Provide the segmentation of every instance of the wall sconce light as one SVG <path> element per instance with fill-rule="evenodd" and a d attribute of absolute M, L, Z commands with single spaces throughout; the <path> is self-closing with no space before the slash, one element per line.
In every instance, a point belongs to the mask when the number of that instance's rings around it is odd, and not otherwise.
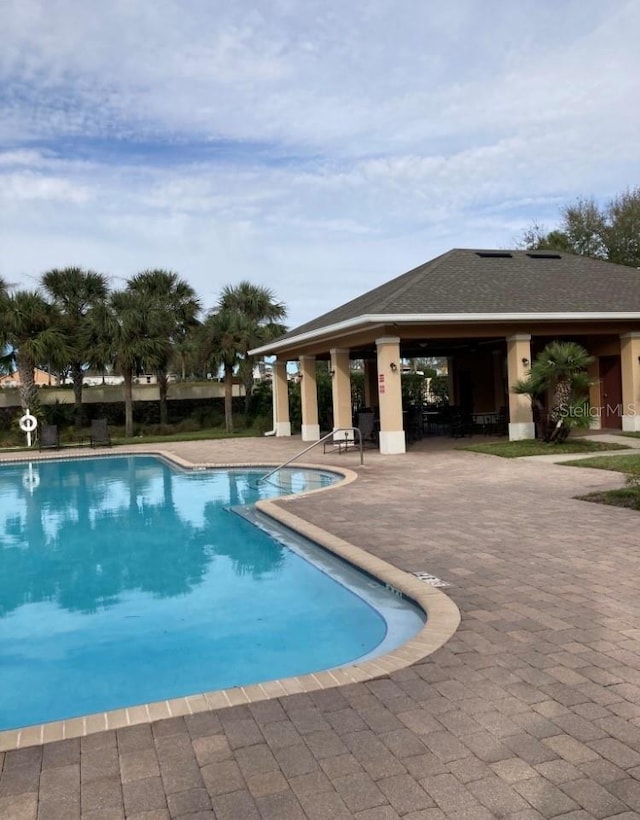
<path fill-rule="evenodd" d="M 528 368 L 530 363 L 528 358 L 524 357 L 521 359 L 523 367 Z"/>
<path fill-rule="evenodd" d="M 390 364 L 390 368 L 393 373 L 397 372 L 398 368 L 397 364 L 395 362 L 391 362 Z"/>
<path fill-rule="evenodd" d="M 640 365 L 640 356 L 638 356 L 638 362 Z"/>
<path fill-rule="evenodd" d="M 332 378 L 335 374 L 335 369 L 330 369 L 329 372 L 330 376 L 332 376 Z"/>

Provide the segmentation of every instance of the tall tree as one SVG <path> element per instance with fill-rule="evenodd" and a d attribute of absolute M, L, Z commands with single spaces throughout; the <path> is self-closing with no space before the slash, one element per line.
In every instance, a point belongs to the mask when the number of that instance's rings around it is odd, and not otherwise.
<path fill-rule="evenodd" d="M 145 294 L 130 290 L 125 290 L 112 293 L 109 304 L 97 312 L 94 318 L 94 330 L 98 344 L 99 355 L 111 361 L 124 378 L 125 408 L 125 433 L 127 437 L 133 436 L 133 379 L 142 372 L 155 370 L 166 354 L 166 343 L 162 338 L 161 329 L 164 325 L 164 318 L 158 305 Z"/>
<path fill-rule="evenodd" d="M 157 312 L 156 330 L 159 355 L 156 361 L 155 370 L 158 382 L 160 398 L 160 424 L 168 424 L 167 402 L 169 366 L 176 347 L 185 339 L 191 330 L 198 324 L 197 317 L 200 311 L 200 302 L 193 288 L 175 272 L 158 269 L 142 271 L 128 281 L 127 290 L 144 296 L 154 306 Z"/>
<path fill-rule="evenodd" d="M 6 300 L 8 296 L 8 286 L 4 279 L 0 276 L 0 319 L 3 318 L 6 307 Z M 0 326 L 0 373 L 5 372 L 6 366 L 6 358 L 3 354 L 5 343 L 4 335 L 5 331 L 4 327 Z"/>
<path fill-rule="evenodd" d="M 82 425 L 82 407 L 83 371 L 91 356 L 88 346 L 90 342 L 90 312 L 106 300 L 108 293 L 108 284 L 106 276 L 76 267 L 69 267 L 62 269 L 53 269 L 42 275 L 42 285 L 58 309 L 60 317 L 60 326 L 65 338 L 68 354 L 68 361 L 73 382 L 75 406 L 75 425 L 78 430 Z"/>
<path fill-rule="evenodd" d="M 225 428 L 228 433 L 233 433 L 232 395 L 234 371 L 242 359 L 243 353 L 250 347 L 251 326 L 245 316 L 241 313 L 230 310 L 220 309 L 210 312 L 201 329 L 201 348 L 203 352 L 203 356 L 210 364 L 213 369 L 223 368 L 224 376 L 224 389 Z"/>
<path fill-rule="evenodd" d="M 608 206 L 608 224 L 606 234 L 606 242 L 609 261 L 621 264 L 630 265 L 640 269 L 640 185 L 632 190 L 628 190 L 613 199 Z"/>
<path fill-rule="evenodd" d="M 9 348 L 8 357 L 16 364 L 20 377 L 20 396 L 23 409 L 36 409 L 39 405 L 38 391 L 35 381 L 35 367 L 52 359 L 59 359 L 66 355 L 65 340 L 58 323 L 59 317 L 55 308 L 47 302 L 39 291 L 30 291 L 22 290 L 3 296 L 0 302 L 0 342 Z"/>
<path fill-rule="evenodd" d="M 246 336 L 244 346 L 238 357 L 238 368 L 245 390 L 245 412 L 247 412 L 254 382 L 253 373 L 255 358 L 248 355 L 248 351 L 253 348 L 265 344 L 286 332 L 286 326 L 282 323 L 287 314 L 286 306 L 277 300 L 271 289 L 244 280 L 234 286 L 224 286 L 218 304 L 219 310 L 242 315 L 246 322 Z"/>
<path fill-rule="evenodd" d="M 526 229 L 518 245 L 529 250 L 557 250 L 591 257 L 634 267 L 640 267 L 640 186 L 626 191 L 609 201 L 604 207 L 600 207 L 593 198 L 582 198 L 562 208 L 560 226 L 548 232 L 536 222 Z"/>

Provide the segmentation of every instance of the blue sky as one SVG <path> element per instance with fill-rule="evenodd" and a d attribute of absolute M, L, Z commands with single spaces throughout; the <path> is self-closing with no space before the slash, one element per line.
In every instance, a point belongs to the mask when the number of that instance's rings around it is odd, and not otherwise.
<path fill-rule="evenodd" d="M 270 286 L 289 307 L 289 323 L 295 326 L 453 247 L 508 247 L 534 219 L 551 228 L 562 205 L 586 194 L 603 201 L 640 181 L 640 3 L 635 0 L 535 0 L 439 0 L 316 1 L 126 0 L 0 0 L 0 276 L 20 287 L 34 287 L 43 270 L 74 264 L 112 275 L 114 287 L 146 267 L 175 269 L 193 285 L 209 308 L 223 286 L 245 278 Z"/>

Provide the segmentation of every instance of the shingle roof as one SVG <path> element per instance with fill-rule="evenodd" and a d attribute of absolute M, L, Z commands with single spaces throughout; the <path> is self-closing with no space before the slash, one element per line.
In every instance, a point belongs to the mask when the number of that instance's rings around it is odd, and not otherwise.
<path fill-rule="evenodd" d="M 640 271 L 633 268 L 564 253 L 492 250 L 454 249 L 292 330 L 276 341 L 283 340 L 362 316 L 460 314 L 489 314 L 640 313 Z"/>

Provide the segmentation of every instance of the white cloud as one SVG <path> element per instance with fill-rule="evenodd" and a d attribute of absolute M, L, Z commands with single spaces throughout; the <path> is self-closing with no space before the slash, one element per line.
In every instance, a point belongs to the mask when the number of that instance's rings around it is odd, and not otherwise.
<path fill-rule="evenodd" d="M 104 5 L 77 0 L 4 0 L 0 53 L 0 135 L 6 150 L 0 154 L 1 239 L 4 251 L 0 276 L 28 279 L 55 265 L 80 264 L 125 277 L 152 264 L 175 268 L 189 279 L 210 305 L 222 284 L 245 277 L 267 282 L 290 306 L 295 324 L 452 246 L 504 246 L 533 219 L 552 223 L 559 205 L 582 194 L 605 198 L 639 182 L 640 80 L 640 6 L 633 0 L 608 6 L 594 0 L 568 0 L 561 4 L 460 0 L 450 3 L 377 0 L 363 5 L 327 0 L 257 0 L 253 3 L 192 0 L 187 7 L 178 0 L 118 0 Z"/>
<path fill-rule="evenodd" d="M 39 175 L 29 172 L 23 173 L 11 173 L 2 175 L 2 187 L 0 191 L 0 200 L 15 204 L 17 200 L 50 200 L 74 203 L 86 203 L 89 198 L 89 192 L 85 187 L 76 185 L 64 179 Z"/>

